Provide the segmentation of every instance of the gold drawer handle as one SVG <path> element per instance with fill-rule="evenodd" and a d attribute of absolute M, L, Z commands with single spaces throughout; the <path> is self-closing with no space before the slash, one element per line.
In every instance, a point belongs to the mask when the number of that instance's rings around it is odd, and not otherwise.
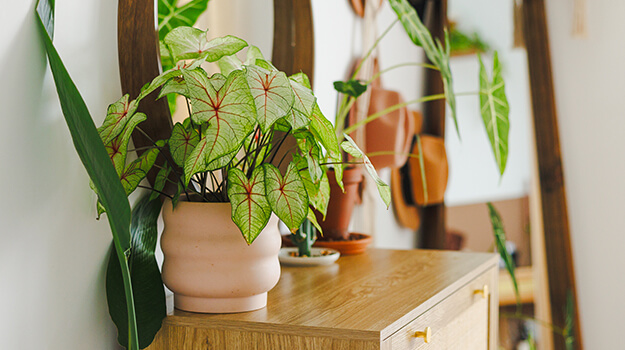
<path fill-rule="evenodd" d="M 423 338 L 425 343 L 429 343 L 431 340 L 431 329 L 430 327 L 426 327 L 424 331 L 417 331 L 414 333 L 414 337 L 421 338 Z"/>
<path fill-rule="evenodd" d="M 482 289 L 480 290 L 476 290 L 474 291 L 474 295 L 478 294 L 483 296 L 481 297 L 483 298 L 488 298 L 489 294 L 489 289 L 488 285 L 484 285 Z"/>

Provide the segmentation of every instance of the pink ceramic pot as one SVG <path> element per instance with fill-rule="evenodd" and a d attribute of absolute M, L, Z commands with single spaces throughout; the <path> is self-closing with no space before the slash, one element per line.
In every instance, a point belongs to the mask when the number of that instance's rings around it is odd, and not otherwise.
<path fill-rule="evenodd" d="M 265 307 L 267 302 L 267 292 L 277 284 L 280 274 L 278 255 L 281 244 L 281 237 L 277 226 L 278 220 L 276 216 L 272 216 L 267 226 L 252 244 L 248 246 L 237 227 L 231 220 L 231 203 L 204 203 L 180 201 L 173 212 L 171 201 L 167 200 L 163 207 L 164 230 L 161 240 L 161 246 L 164 253 L 162 276 L 165 285 L 174 292 L 174 304 L 176 308 L 187 311 L 207 313 L 227 313 L 251 311 Z"/>

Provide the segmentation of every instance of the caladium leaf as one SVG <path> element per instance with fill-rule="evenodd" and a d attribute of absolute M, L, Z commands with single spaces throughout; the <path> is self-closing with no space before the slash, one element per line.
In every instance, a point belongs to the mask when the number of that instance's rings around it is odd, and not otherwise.
<path fill-rule="evenodd" d="M 310 81 L 308 77 L 305 73 L 301 72 L 292 75 L 288 78 L 299 83 L 306 87 L 308 89 L 312 90 L 312 87 Z"/>
<path fill-rule="evenodd" d="M 279 71 L 272 63 L 263 59 L 257 58 L 253 65 L 255 65 L 266 70 L 274 72 L 274 71 L 277 72 Z"/>
<path fill-rule="evenodd" d="M 190 101 L 193 111 L 191 117 L 194 123 L 199 124 L 207 123 L 208 126 L 199 142 L 185 162 L 184 168 L 185 174 L 185 186 L 189 183 L 191 177 L 196 173 L 209 170 L 209 165 L 215 160 L 236 151 L 251 132 L 255 122 L 255 110 L 252 96 L 249 91 L 243 71 L 233 71 L 219 90 L 215 90 L 208 77 L 201 72 L 184 70 L 183 74 L 189 90 Z"/>
<path fill-rule="evenodd" d="M 244 63 L 247 66 L 256 64 L 257 59 L 258 60 L 262 60 L 264 61 L 265 59 L 262 53 L 258 47 L 251 45 L 248 48 L 246 55 L 246 59 Z"/>
<path fill-rule="evenodd" d="M 184 26 L 190 26 L 194 25 L 198 18 L 206 9 L 209 0 L 192 0 L 183 5 L 178 8 L 178 0 L 158 0 L 158 23 L 159 39 L 163 40 L 166 35 L 172 30 L 177 27 Z"/>
<path fill-rule="evenodd" d="M 293 162 L 298 169 L 303 183 L 309 198 L 310 205 L 322 214 L 325 220 L 330 196 L 330 187 L 328 179 L 327 172 L 323 171 L 320 181 L 315 182 L 311 179 L 310 174 L 307 168 L 308 167 L 307 162 L 303 157 L 297 154 L 293 154 Z"/>
<path fill-rule="evenodd" d="M 204 61 L 200 59 L 189 62 L 184 61 L 176 63 L 176 66 L 162 73 L 156 77 L 149 83 L 144 86 L 141 90 L 141 94 L 137 97 L 137 101 L 139 101 L 149 94 L 154 91 L 158 88 L 162 86 L 170 80 L 176 77 L 180 77 L 183 70 L 193 70 L 201 66 Z"/>
<path fill-rule="evenodd" d="M 154 148 L 145 152 L 138 158 L 129 164 L 120 177 L 121 182 L 127 195 L 132 194 L 139 184 L 147 175 L 147 174 L 152 167 L 160 151 L 158 148 Z M 160 148 L 165 144 L 161 143 Z"/>
<path fill-rule="evenodd" d="M 235 55 L 231 55 L 229 56 L 225 56 L 218 60 L 217 62 L 219 67 L 222 74 L 227 75 L 231 73 L 232 71 L 242 69 L 243 64 L 239 58 Z"/>
<path fill-rule="evenodd" d="M 226 82 L 228 78 L 224 75 L 219 73 L 215 73 L 210 77 L 209 82 L 212 86 L 215 91 L 217 91 L 221 89 Z"/>
<path fill-rule="evenodd" d="M 229 35 L 208 40 L 208 31 L 203 31 L 199 29 L 191 27 L 178 27 L 169 32 L 163 40 L 169 49 L 175 62 L 182 60 L 197 59 L 202 59 L 208 62 L 215 62 L 225 56 L 229 56 L 235 54 L 247 46 L 247 43 L 243 40 L 234 36 Z"/>
<path fill-rule="evenodd" d="M 165 166 L 161 168 L 157 174 L 153 187 L 154 190 L 150 195 L 149 199 L 150 201 L 159 197 L 160 194 L 163 190 L 166 184 L 168 178 L 171 171 L 171 169 L 169 166 L 165 165 Z"/>
<path fill-rule="evenodd" d="M 315 104 L 316 104 L 316 99 L 311 89 L 303 84 L 290 77 L 289 81 L 293 91 L 294 101 L 291 112 L 285 117 L 286 121 L 290 124 L 293 130 L 296 130 L 308 126 L 310 123 Z"/>
<path fill-rule="evenodd" d="M 307 167 L 312 181 L 316 183 L 320 180 L 323 173 L 320 162 L 323 159 L 320 147 L 310 132 L 303 131 L 294 133 L 297 143 L 301 153 L 307 161 Z"/>
<path fill-rule="evenodd" d="M 129 141 L 132 133 L 137 125 L 147 119 L 146 115 L 142 113 L 136 113 L 128 120 L 122 133 L 105 145 L 105 148 L 114 165 L 117 174 L 121 176 L 121 175 L 124 170 L 126 165 L 127 151 Z"/>
<path fill-rule="evenodd" d="M 272 125 L 279 119 L 285 116 L 290 112 L 294 102 L 293 90 L 285 73 L 277 71 L 270 71 L 257 66 L 246 66 L 246 75 L 250 90 L 253 96 L 257 114 L 257 120 L 263 132 L 269 131 Z"/>
<path fill-rule="evenodd" d="M 177 76 L 172 78 L 163 84 L 161 91 L 159 93 L 158 98 L 161 98 L 166 95 L 171 94 L 176 94 L 186 96 L 187 94 L 187 88 L 183 78 Z"/>
<path fill-rule="evenodd" d="M 344 191 L 342 179 L 343 173 L 343 169 L 341 164 L 342 160 L 341 153 L 339 145 L 334 128 L 330 121 L 323 115 L 317 103 L 315 104 L 310 125 L 310 131 L 326 150 L 328 154 L 328 158 L 333 164 L 336 180 L 341 189 Z"/>
<path fill-rule="evenodd" d="M 459 136 L 459 130 L 457 122 L 455 96 L 452 90 L 452 79 L 449 65 L 450 47 L 448 33 L 445 32 L 445 47 L 444 49 L 439 41 L 434 41 L 431 34 L 427 28 L 421 21 L 414 7 L 406 0 L 388 0 L 409 37 L 414 44 L 423 48 L 427 57 L 439 70 L 443 81 L 444 93 L 446 101 L 450 108 L 452 116 L 458 134 Z"/>
<path fill-rule="evenodd" d="M 200 138 L 198 132 L 192 128 L 186 129 L 181 123 L 176 123 L 173 128 L 170 138 L 168 142 L 171 154 L 173 159 L 179 167 L 184 167 L 186 160 L 198 143 Z"/>
<path fill-rule="evenodd" d="M 323 237 L 323 231 L 317 220 L 316 216 L 313 210 L 309 206 L 308 211 L 307 218 L 315 227 L 321 234 Z M 324 220 L 325 218 L 325 213 L 324 215 Z"/>
<path fill-rule="evenodd" d="M 252 173 L 249 181 L 241 169 L 231 168 L 228 173 L 228 187 L 227 191 L 229 196 L 232 208 L 231 216 L 233 221 L 239 228 L 244 238 L 248 244 L 252 243 L 264 228 L 268 222 L 271 215 L 271 208 L 267 200 L 265 189 L 265 177 L 263 167 L 257 167 Z"/>
<path fill-rule="evenodd" d="M 263 164 L 265 175 L 265 184 L 267 199 L 273 211 L 286 225 L 292 233 L 296 232 L 308 214 L 308 196 L 298 170 L 292 162 L 287 166 L 287 171 L 284 177 L 281 174 L 279 169 L 270 163 Z"/>
<path fill-rule="evenodd" d="M 126 94 L 117 101 L 108 107 L 106 117 L 102 125 L 97 130 L 100 137 L 105 145 L 122 133 L 128 121 L 134 114 L 138 106 L 136 100 L 129 101 L 129 95 Z"/>
<path fill-rule="evenodd" d="M 335 90 L 339 92 L 356 98 L 363 94 L 367 89 L 367 85 L 361 83 L 357 80 L 352 79 L 346 82 L 340 81 L 335 81 L 333 84 Z"/>
<path fill-rule="evenodd" d="M 344 134 L 345 140 L 341 145 L 344 150 L 351 155 L 357 158 L 362 158 L 365 168 L 370 176 L 374 181 L 377 187 L 380 196 L 388 208 L 390 204 L 391 198 L 391 191 L 389 186 L 381 180 L 376 171 L 375 168 L 367 156 L 362 151 L 353 140 L 353 139 L 346 134 Z"/>
<path fill-rule="evenodd" d="M 503 175 L 506 167 L 508 152 L 509 120 L 509 106 L 505 92 L 505 85 L 501 73 L 501 69 L 498 58 L 497 51 L 494 56 L 492 80 L 490 80 L 481 58 L 479 56 L 480 66 L 480 96 L 481 114 L 491 145 L 500 174 Z"/>

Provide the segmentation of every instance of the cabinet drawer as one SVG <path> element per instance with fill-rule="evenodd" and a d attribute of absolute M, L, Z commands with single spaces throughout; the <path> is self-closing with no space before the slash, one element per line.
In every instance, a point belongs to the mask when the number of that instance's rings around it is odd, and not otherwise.
<path fill-rule="evenodd" d="M 399 330 L 384 341 L 383 348 L 387 350 L 442 349 L 482 350 L 489 349 L 489 333 L 489 324 L 492 320 L 490 303 L 491 295 L 485 298 L 482 294 L 476 294 L 476 291 L 482 291 L 486 285 L 490 292 L 496 287 L 496 269 L 490 269 L 459 289 Z M 428 326 L 430 330 L 430 341 L 426 344 L 423 337 L 415 337 L 415 332 L 424 332 Z"/>

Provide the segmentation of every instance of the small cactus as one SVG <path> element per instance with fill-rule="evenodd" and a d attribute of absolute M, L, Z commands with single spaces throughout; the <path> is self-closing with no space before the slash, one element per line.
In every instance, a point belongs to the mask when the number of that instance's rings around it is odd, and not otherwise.
<path fill-rule="evenodd" d="M 311 222 L 307 219 L 305 219 L 300 227 L 296 232 L 291 234 L 290 237 L 293 244 L 297 246 L 298 250 L 299 257 L 311 257 L 311 248 L 316 240 L 316 229 Z"/>

